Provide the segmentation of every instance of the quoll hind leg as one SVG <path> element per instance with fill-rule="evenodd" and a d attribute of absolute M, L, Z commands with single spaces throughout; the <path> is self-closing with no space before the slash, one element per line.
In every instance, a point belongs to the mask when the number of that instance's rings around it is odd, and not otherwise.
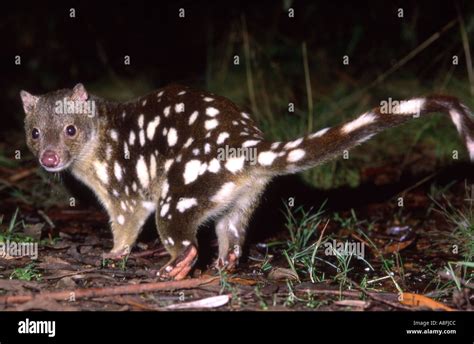
<path fill-rule="evenodd" d="M 222 216 L 216 223 L 216 234 L 218 239 L 219 249 L 219 254 L 214 266 L 219 269 L 233 270 L 237 265 L 242 252 L 242 247 L 245 240 L 246 231 L 250 217 L 254 208 L 252 206 L 247 208 L 237 208 Z"/>
<path fill-rule="evenodd" d="M 171 257 L 170 261 L 162 267 L 158 273 L 159 277 L 163 279 L 169 279 L 180 280 L 185 278 L 188 274 L 196 261 L 198 256 L 196 235 L 198 226 L 197 219 L 202 210 L 197 207 L 181 212 L 174 207 L 171 202 L 169 206 L 163 205 L 160 210 L 156 213 L 156 221 L 159 235 L 163 244 Z"/>

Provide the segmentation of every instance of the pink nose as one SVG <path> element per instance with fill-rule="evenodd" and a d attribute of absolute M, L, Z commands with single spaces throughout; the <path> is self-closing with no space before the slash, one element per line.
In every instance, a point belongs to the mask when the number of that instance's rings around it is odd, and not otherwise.
<path fill-rule="evenodd" d="M 46 150 L 42 155 L 40 160 L 42 165 L 46 167 L 53 168 L 58 166 L 60 161 L 60 159 L 57 153 L 53 151 L 49 150 Z"/>

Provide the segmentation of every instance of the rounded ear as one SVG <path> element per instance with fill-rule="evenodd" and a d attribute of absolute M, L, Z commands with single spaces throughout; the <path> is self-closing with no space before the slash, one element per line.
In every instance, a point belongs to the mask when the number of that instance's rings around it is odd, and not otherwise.
<path fill-rule="evenodd" d="M 39 97 L 33 95 L 26 91 L 22 90 L 21 90 L 20 94 L 22 101 L 25 114 L 29 114 L 33 113 L 33 111 L 38 101 Z"/>
<path fill-rule="evenodd" d="M 73 93 L 71 97 L 74 100 L 82 101 L 86 101 L 89 98 L 87 90 L 85 88 L 82 83 L 79 83 L 75 85 L 72 91 L 73 91 Z"/>

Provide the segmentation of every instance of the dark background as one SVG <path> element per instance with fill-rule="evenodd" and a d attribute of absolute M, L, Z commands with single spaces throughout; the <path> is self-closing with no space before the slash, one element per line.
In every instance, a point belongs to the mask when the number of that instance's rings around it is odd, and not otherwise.
<path fill-rule="evenodd" d="M 21 106 L 18 95 L 20 88 L 39 93 L 72 86 L 79 81 L 89 85 L 105 84 L 120 80 L 120 87 L 127 88 L 134 94 L 133 85 L 127 86 L 127 81 L 139 79 L 156 88 L 175 81 L 206 88 L 209 77 L 206 73 L 210 63 L 209 56 L 215 53 L 233 30 L 239 31 L 241 16 L 245 15 L 250 37 L 261 42 L 272 62 L 277 66 L 290 66 L 294 58 L 288 46 L 307 41 L 309 56 L 318 56 L 329 65 L 311 65 L 317 79 L 326 78 L 328 83 L 345 83 L 327 70 L 330 63 L 339 63 L 341 56 L 347 53 L 351 55 L 351 64 L 345 69 L 346 73 L 356 80 L 376 77 L 397 60 L 458 15 L 455 8 L 457 3 L 466 22 L 473 18 L 473 1 L 374 1 L 370 2 L 312 1 L 192 1 L 146 2 L 137 1 L 91 2 L 62 1 L 55 4 L 42 1 L 28 2 L 22 1 L 15 5 L 3 3 L 0 20 L 1 44 L 0 77 L 1 101 L 1 123 L 0 140 L 4 141 L 11 134 L 11 130 L 21 130 Z M 401 72 L 414 74 L 428 82 L 444 62 L 431 63 L 431 57 L 455 44 L 460 48 L 459 29 L 455 26 L 448 34 L 427 50 L 422 58 L 413 59 Z M 297 92 L 305 86 L 301 68 L 296 72 L 287 74 L 286 82 Z M 295 18 L 289 19 L 286 10 L 289 4 L 295 9 Z M 395 15 L 398 7 L 404 8 L 405 17 L 402 21 Z M 131 55 L 131 66 L 123 66 L 123 55 Z M 178 18 L 177 12 L 182 6 L 187 13 L 184 19 Z M 20 55 L 23 63 L 19 66 L 14 66 L 14 55 Z M 70 7 L 76 8 L 76 18 L 69 18 Z M 466 74 L 463 61 L 457 73 Z M 232 49 L 237 53 L 242 52 L 237 43 Z M 300 50 L 293 52 L 299 60 Z"/>

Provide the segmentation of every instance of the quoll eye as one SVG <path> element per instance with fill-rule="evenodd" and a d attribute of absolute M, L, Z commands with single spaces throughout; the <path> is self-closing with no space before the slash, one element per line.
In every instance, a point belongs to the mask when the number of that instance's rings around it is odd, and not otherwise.
<path fill-rule="evenodd" d="M 40 134 L 38 129 L 37 128 L 33 128 L 31 134 L 33 139 L 35 139 L 35 140 L 39 138 Z"/>
<path fill-rule="evenodd" d="M 76 127 L 73 125 L 68 125 L 66 128 L 66 134 L 71 137 L 75 135 L 77 130 L 76 131 Z"/>

